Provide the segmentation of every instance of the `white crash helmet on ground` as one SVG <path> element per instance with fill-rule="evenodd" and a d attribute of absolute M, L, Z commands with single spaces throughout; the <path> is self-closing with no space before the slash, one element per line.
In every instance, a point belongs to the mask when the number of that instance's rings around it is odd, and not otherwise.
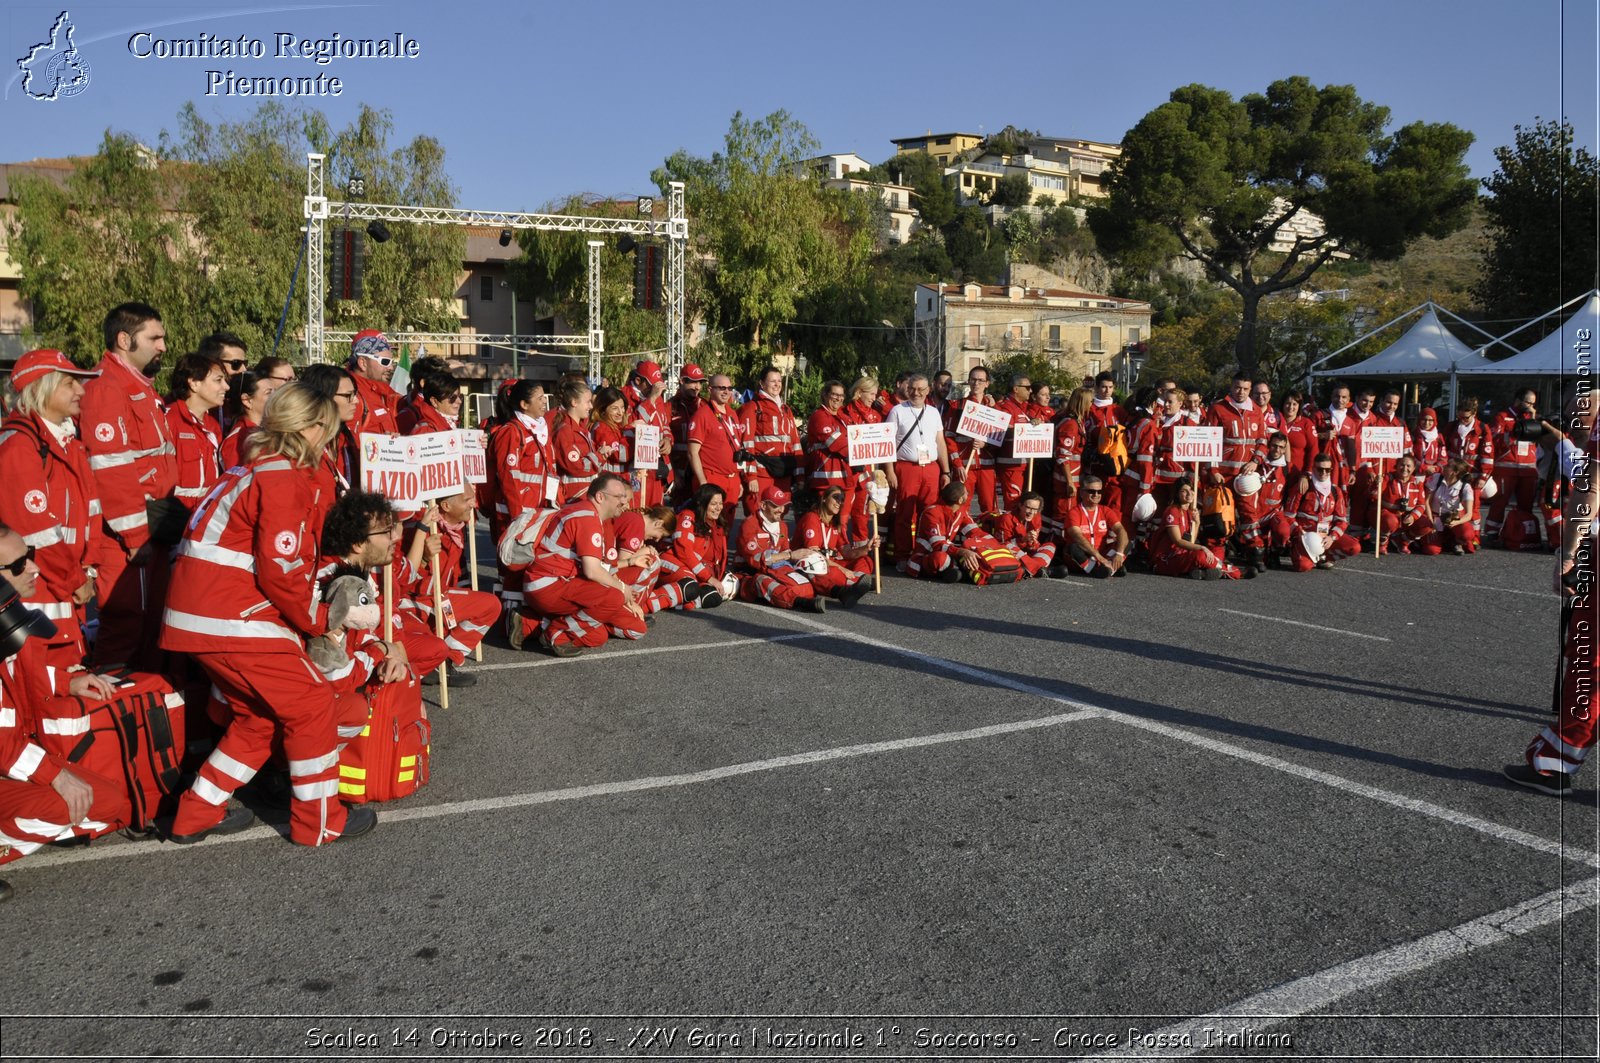
<path fill-rule="evenodd" d="M 1151 493 L 1147 492 L 1139 496 L 1132 509 L 1132 517 L 1135 522 L 1143 522 L 1151 520 L 1156 516 L 1158 509 L 1156 502 Z"/>

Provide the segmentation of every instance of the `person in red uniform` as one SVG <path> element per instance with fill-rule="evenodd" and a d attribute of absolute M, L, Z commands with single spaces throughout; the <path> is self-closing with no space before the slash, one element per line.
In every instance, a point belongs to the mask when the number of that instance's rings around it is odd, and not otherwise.
<path fill-rule="evenodd" d="M 1272 389 L 1270 384 L 1265 381 L 1254 381 L 1251 386 L 1250 397 L 1254 405 L 1259 412 L 1268 435 L 1274 432 L 1282 431 L 1283 417 L 1272 405 Z"/>
<path fill-rule="evenodd" d="M 881 411 L 878 400 L 882 397 L 877 378 L 864 374 L 849 387 L 842 415 L 846 423 L 861 425 L 882 423 L 886 418 L 886 411 Z M 847 530 L 857 526 L 864 528 L 870 526 L 870 489 L 874 482 L 878 466 L 859 466 L 849 470 L 854 480 L 854 488 L 846 490 L 846 506 L 841 519 Z M 893 527 L 892 500 L 881 512 L 888 527 Z M 930 397 L 929 404 L 937 410 L 942 407 Z"/>
<path fill-rule="evenodd" d="M 1281 429 L 1288 442 L 1288 476 L 1295 478 L 1309 472 L 1311 455 L 1318 451 L 1316 418 L 1305 412 L 1305 395 L 1299 391 L 1291 391 L 1284 396 L 1281 417 L 1282 425 Z"/>
<path fill-rule="evenodd" d="M 642 639 L 647 629 L 643 611 L 630 588 L 605 566 L 607 547 L 603 524 L 620 516 L 626 509 L 632 492 L 624 479 L 604 472 L 594 478 L 582 497 L 557 510 L 536 548 L 533 561 L 525 573 L 522 632 L 518 648 L 536 635 L 539 645 L 556 657 L 570 657 L 604 644 L 610 636 L 627 639 Z"/>
<path fill-rule="evenodd" d="M 1330 454 L 1319 454 L 1314 458 L 1311 474 L 1294 487 L 1283 507 L 1296 525 L 1290 543 L 1290 561 L 1296 571 L 1307 572 L 1314 568 L 1331 569 L 1339 558 L 1354 556 L 1360 552 L 1360 544 L 1346 532 L 1349 520 L 1346 493 L 1333 480 L 1334 460 Z M 1308 548 L 1306 537 L 1308 533 L 1316 538 Z"/>
<path fill-rule="evenodd" d="M 1342 384 L 1331 389 L 1327 407 L 1315 413 L 1317 445 L 1310 455 L 1329 454 L 1333 461 L 1333 483 L 1342 488 L 1349 488 L 1353 475 L 1349 453 L 1345 447 L 1345 424 L 1353 421 L 1352 430 L 1357 427 L 1362 416 L 1353 411 L 1350 389 Z"/>
<path fill-rule="evenodd" d="M 168 574 L 168 550 L 182 533 L 183 508 L 172 496 L 178 480 L 175 450 L 164 412 L 146 372 L 166 350 L 166 333 L 158 312 L 143 303 L 124 303 L 107 313 L 104 328 L 107 349 L 100 363 L 101 375 L 86 382 L 79 427 L 101 502 L 105 537 L 98 564 L 99 632 L 93 655 L 100 664 L 135 663 L 147 654 L 153 627 L 148 618 L 159 613 Z"/>
<path fill-rule="evenodd" d="M 396 410 L 400 397 L 390 385 L 398 362 L 386 335 L 379 330 L 369 329 L 357 333 L 352 340 L 351 352 L 346 366 L 356 383 L 359 395 L 358 416 L 351 430 L 358 436 L 363 433 L 399 434 Z"/>
<path fill-rule="evenodd" d="M 885 422 L 895 426 L 896 460 L 886 471 L 895 504 L 894 545 L 897 570 L 908 572 L 914 542 L 922 537 L 918 522 L 924 509 L 937 503 L 940 491 L 953 480 L 952 459 L 937 410 L 926 402 L 931 388 L 924 374 L 913 374 L 908 385 L 910 400 L 892 407 Z"/>
<path fill-rule="evenodd" d="M 959 435 L 956 430 L 966 401 L 994 408 L 995 400 L 988 394 L 991 378 L 988 367 L 979 365 L 970 370 L 968 378 L 968 393 L 966 399 L 951 399 L 946 406 L 944 426 L 952 476 L 966 484 L 970 498 L 975 498 L 983 514 L 995 511 L 996 473 L 996 455 L 1000 449 Z"/>
<path fill-rule="evenodd" d="M 893 389 L 880 389 L 872 403 L 872 408 L 878 413 L 880 421 L 887 420 L 889 410 L 898 404 L 909 400 L 910 394 L 909 390 L 912 373 L 908 371 L 902 371 L 895 376 Z M 943 373 L 947 383 L 944 396 L 935 406 L 936 410 L 943 411 L 951 400 L 949 384 L 950 373 Z"/>
<path fill-rule="evenodd" d="M 403 589 L 396 582 L 397 605 L 412 610 L 425 630 L 434 631 L 433 569 L 438 567 L 444 619 L 443 643 L 450 663 L 450 684 L 467 686 L 471 674 L 459 672 L 466 660 L 501 616 L 501 603 L 493 593 L 462 588 L 462 566 L 476 501 L 475 491 L 469 490 L 439 499 L 410 523 L 405 567 L 413 577 Z"/>
<path fill-rule="evenodd" d="M 1056 544 L 1044 539 L 1042 522 L 1043 496 L 1036 492 L 1024 492 L 1011 511 L 991 516 L 986 523 L 990 533 L 999 542 L 1013 551 L 1017 556 L 1027 577 L 1037 578 L 1053 565 L 1056 554 Z"/>
<path fill-rule="evenodd" d="M 1239 569 L 1220 560 L 1212 550 L 1197 540 L 1200 517 L 1195 504 L 1194 485 L 1186 479 L 1178 482 L 1174 490 L 1174 500 L 1161 515 L 1160 528 L 1151 539 L 1152 570 L 1156 575 L 1185 576 L 1196 579 L 1242 578 Z"/>
<path fill-rule="evenodd" d="M 661 551 L 675 516 L 670 507 L 662 505 L 626 511 L 607 527 L 609 561 L 619 579 L 633 588 L 635 596 L 648 620 L 656 613 L 673 608 L 687 608 L 688 592 L 702 593 L 697 583 L 688 579 L 666 580 Z"/>
<path fill-rule="evenodd" d="M 459 418 L 460 404 L 443 402 L 447 387 L 459 395 L 459 384 L 454 380 L 451 364 L 442 357 L 426 355 L 416 359 L 411 365 L 406 390 L 395 406 L 395 418 L 399 434 L 410 435 L 437 429 L 418 429 L 417 424 L 429 414 L 425 407 L 432 407 L 431 412 L 451 421 L 452 429 Z M 433 386 L 430 398 L 423 393 L 429 377 L 443 377 L 443 383 Z"/>
<path fill-rule="evenodd" d="M 77 437 L 74 419 L 80 412 L 85 380 L 99 375 L 74 365 L 58 350 L 30 350 L 17 361 L 10 378 L 15 406 L 0 428 L 0 478 L 7 486 L 0 494 L 0 521 L 15 530 L 35 553 L 41 577 L 25 600 L 54 624 L 58 632 L 47 640 L 50 662 L 60 666 L 81 661 L 87 655 L 82 628 L 96 589 L 95 564 L 105 549 L 100 503 L 85 447 Z"/>
<path fill-rule="evenodd" d="M 1438 549 L 1428 549 L 1425 541 L 1434 531 L 1433 517 L 1428 504 L 1428 494 L 1422 482 L 1416 478 L 1416 460 L 1410 453 L 1395 461 L 1394 474 L 1385 478 L 1382 498 L 1379 532 L 1382 537 L 1380 552 L 1412 553 L 1415 547 L 1419 552 L 1438 553 Z"/>
<path fill-rule="evenodd" d="M 52 623 L 21 600 L 34 596 L 40 573 L 20 535 L 0 525 L 0 676 L 0 866 L 18 860 L 44 845 L 77 837 L 96 837 L 126 825 L 133 818 L 125 784 L 84 770 L 51 753 L 33 740 L 40 698 L 58 694 L 103 699 L 115 693 L 108 678 L 79 670 L 51 669 L 44 644 L 56 636 Z M 11 898 L 14 890 L 0 880 L 0 903 Z"/>
<path fill-rule="evenodd" d="M 1260 486 L 1251 497 L 1250 520 L 1246 522 L 1241 511 L 1237 539 L 1258 574 L 1267 570 L 1269 558 L 1276 560 L 1287 550 L 1294 527 L 1292 519 L 1284 511 L 1285 496 L 1292 479 L 1288 460 L 1289 442 L 1286 434 L 1280 431 L 1269 436 L 1266 457 L 1259 472 Z"/>
<path fill-rule="evenodd" d="M 1522 389 L 1515 393 L 1511 406 L 1497 415 L 1491 427 L 1494 452 L 1493 474 L 1497 484 L 1497 493 L 1491 501 L 1482 531 L 1486 539 L 1493 539 L 1500 535 L 1507 520 L 1507 510 L 1530 516 L 1536 513 L 1535 505 L 1538 492 L 1537 445 L 1517 432 L 1518 421 L 1537 417 L 1537 393 L 1531 389 Z"/>
<path fill-rule="evenodd" d="M 224 407 L 225 421 L 229 426 L 219 449 L 219 461 L 223 470 L 239 465 L 242 446 L 251 431 L 260 424 L 266 403 L 273 391 L 284 382 L 277 377 L 260 373 L 253 369 L 248 369 L 243 373 L 229 379 L 229 391 Z"/>
<path fill-rule="evenodd" d="M 645 359 L 635 367 L 622 391 L 627 408 L 623 432 L 630 466 L 635 453 L 637 426 L 654 427 L 660 431 L 660 458 L 653 469 L 630 469 L 636 504 L 647 507 L 660 506 L 669 494 L 672 482 L 672 468 L 669 460 L 674 448 L 671 411 L 664 397 L 664 376 L 659 364 Z"/>
<path fill-rule="evenodd" d="M 589 485 L 600 471 L 600 461 L 590 432 L 590 417 L 594 403 L 594 396 L 588 385 L 581 381 L 569 380 L 561 385 L 559 393 L 559 408 L 550 415 L 551 451 L 559 484 L 557 502 L 563 506 L 584 496 Z"/>
<path fill-rule="evenodd" d="M 699 490 L 679 515 L 669 548 L 662 556 L 663 579 L 678 583 L 683 590 L 685 610 L 717 607 L 737 588 L 737 578 L 731 578 L 728 569 L 728 549 L 723 517 L 726 495 L 721 487 L 708 485 Z"/>
<path fill-rule="evenodd" d="M 1457 410 L 1456 420 L 1443 430 L 1447 454 L 1452 459 L 1459 459 L 1467 462 L 1474 504 L 1471 516 L 1474 525 L 1481 534 L 1483 522 L 1483 489 L 1485 482 L 1493 479 L 1494 447 L 1491 427 L 1479 418 L 1479 401 L 1475 396 L 1460 400 Z"/>
<path fill-rule="evenodd" d="M 760 373 L 757 390 L 752 399 L 741 406 L 738 412 L 746 447 L 753 456 L 752 465 L 756 487 L 746 489 L 745 507 L 747 514 L 756 512 L 759 496 L 767 487 L 778 486 L 788 493 L 803 482 L 802 461 L 804 454 L 794 413 L 783 401 L 784 375 L 775 366 L 768 366 Z"/>
<path fill-rule="evenodd" d="M 693 478 L 688 455 L 688 440 L 689 428 L 694 419 L 702 400 L 702 393 L 706 380 L 704 369 L 693 363 L 686 363 L 681 371 L 680 386 L 669 403 L 672 444 L 670 452 L 674 498 L 681 503 L 696 494 L 697 485 Z"/>
<path fill-rule="evenodd" d="M 191 511 L 220 477 L 220 424 L 214 415 L 227 396 L 228 376 L 218 360 L 191 353 L 179 359 L 172 372 L 172 392 L 168 400 L 167 417 L 176 452 L 179 479 L 173 495 Z"/>
<path fill-rule="evenodd" d="M 1053 402 L 1054 391 L 1051 385 L 1046 382 L 1041 381 L 1033 384 L 1028 409 L 1029 415 L 1036 424 L 1053 421 L 1056 411 Z"/>
<path fill-rule="evenodd" d="M 1211 470 L 1210 483 L 1230 483 L 1243 472 L 1257 472 L 1265 454 L 1267 433 L 1261 410 L 1256 407 L 1250 396 L 1252 382 L 1248 374 L 1238 373 L 1233 376 L 1228 396 L 1209 408 L 1206 424 L 1223 427 L 1223 457 Z"/>
<path fill-rule="evenodd" d="M 729 405 L 733 388 L 729 376 L 718 374 L 711 379 L 706 399 L 700 402 L 688 429 L 688 461 L 695 491 L 709 483 L 721 487 L 730 501 L 723 511 L 723 519 L 731 527 L 734 500 L 741 497 L 741 488 L 752 489 L 756 482 L 753 466 L 745 458 L 747 441 L 744 436 L 744 428 L 736 412 Z"/>
<path fill-rule="evenodd" d="M 1153 389 L 1141 389 L 1133 405 L 1130 418 L 1132 422 L 1128 432 L 1129 461 L 1120 478 L 1121 520 L 1125 527 L 1132 527 L 1134 523 L 1133 511 L 1140 497 L 1148 493 L 1155 497 L 1159 482 L 1157 478 L 1157 460 L 1162 440 L 1162 403 Z M 1162 495 L 1171 495 L 1169 490 Z"/>
<path fill-rule="evenodd" d="M 842 487 L 824 487 L 821 492 L 809 491 L 795 497 L 799 514 L 796 525 L 796 534 L 802 545 L 818 549 L 834 565 L 863 576 L 871 576 L 873 572 L 873 552 L 879 545 L 879 540 L 869 535 L 861 542 L 852 542 L 843 509 L 845 496 Z"/>
<path fill-rule="evenodd" d="M 1103 371 L 1094 378 L 1094 391 L 1089 408 L 1083 420 L 1085 434 L 1083 451 L 1086 456 L 1087 467 L 1104 479 L 1105 499 L 1104 503 L 1120 512 L 1122 507 L 1120 474 L 1122 470 L 1101 467 L 1095 459 L 1101 431 L 1110 425 L 1127 423 L 1124 411 L 1115 403 L 1115 376 L 1109 371 Z"/>
<path fill-rule="evenodd" d="M 1000 497 L 997 501 L 997 512 L 1009 513 L 1014 510 L 1027 485 L 1027 472 L 1028 460 L 1011 457 L 1012 442 L 1010 434 L 995 457 L 995 475 Z M 1032 404 L 1033 382 L 1027 374 L 1018 373 L 1012 376 L 1010 393 L 996 404 L 996 408 L 1011 416 L 1013 425 L 1032 425 L 1042 423 Z"/>
<path fill-rule="evenodd" d="M 1596 742 L 1595 679 L 1600 667 L 1600 645 L 1593 628 L 1597 588 L 1597 541 L 1596 514 L 1600 512 L 1600 432 L 1592 431 L 1596 402 L 1592 392 L 1585 392 L 1568 411 L 1567 427 L 1574 452 L 1562 456 L 1560 473 L 1572 484 L 1563 511 L 1563 523 L 1553 586 L 1562 597 L 1564 616 L 1555 722 L 1542 730 L 1527 747 L 1522 760 L 1504 767 L 1504 774 L 1513 783 L 1554 796 L 1564 796 L 1574 791 L 1574 779 Z"/>
<path fill-rule="evenodd" d="M 1176 483 L 1186 475 L 1186 469 L 1174 457 L 1176 428 L 1190 424 L 1183 410 L 1185 396 L 1181 390 L 1175 387 L 1167 391 L 1162 401 L 1162 411 L 1158 416 L 1159 425 L 1156 432 L 1154 455 L 1154 482 L 1151 492 L 1156 517 L 1170 503 Z M 1128 507 L 1130 516 L 1139 502 L 1135 498 L 1133 506 Z M 1138 534 L 1136 525 L 1129 525 L 1130 534 Z"/>
<path fill-rule="evenodd" d="M 1080 487 L 1067 511 L 1063 553 L 1049 573 L 1058 579 L 1070 573 L 1102 578 L 1126 576 L 1129 537 L 1119 514 L 1103 504 L 1103 481 L 1092 473 L 1082 478 Z"/>
<path fill-rule="evenodd" d="M 1419 414 L 1416 427 L 1412 434 L 1412 453 L 1416 459 L 1418 480 L 1425 480 L 1441 472 L 1449 458 L 1446 447 L 1444 433 L 1438 429 L 1438 414 L 1432 407 L 1424 407 Z"/>
<path fill-rule="evenodd" d="M 828 563 L 820 548 L 811 546 L 791 547 L 783 517 L 790 500 L 788 493 L 775 486 L 763 490 L 756 513 L 744 519 L 737 536 L 739 564 L 744 571 L 740 581 L 740 593 L 747 601 L 767 603 L 785 609 L 803 607 L 818 614 L 826 611 L 826 597 L 831 596 L 847 607 L 853 606 L 871 587 L 857 574 Z"/>
<path fill-rule="evenodd" d="M 233 709 L 233 719 L 180 802 L 171 837 L 182 844 L 241 829 L 253 820 L 248 808 L 227 806 L 233 791 L 253 778 L 279 742 L 287 759 L 291 785 L 290 836 L 294 842 L 315 847 L 371 830 L 377 819 L 369 808 L 348 809 L 339 800 L 335 693 L 307 656 L 303 640 L 325 634 L 327 607 L 317 601 L 315 577 L 323 519 L 333 502 L 329 482 L 319 470 L 322 449 L 333 439 L 339 425 L 337 407 L 304 384 L 292 382 L 275 393 L 264 421 L 245 446 L 244 466 L 229 471 L 198 508 L 179 551 L 161 630 L 161 648 L 192 655 Z"/>
<path fill-rule="evenodd" d="M 359 482 L 359 445 L 355 430 L 359 422 L 361 406 L 359 388 L 353 375 L 342 366 L 320 363 L 306 367 L 299 380 L 320 396 L 333 402 L 339 418 L 339 430 L 335 439 L 325 448 L 322 463 L 334 480 L 338 492 L 343 492 Z"/>
<path fill-rule="evenodd" d="M 963 571 L 977 572 L 981 564 L 975 550 L 962 545 L 967 536 L 982 532 L 970 514 L 970 498 L 965 484 L 952 480 L 941 487 L 935 503 L 926 507 L 919 515 L 914 546 L 906 563 L 907 575 L 948 583 L 959 582 Z"/>
<path fill-rule="evenodd" d="M 488 510 L 492 541 L 498 544 L 512 522 L 526 511 L 553 507 L 556 496 L 550 489 L 551 462 L 549 427 L 545 417 L 547 398 L 542 385 L 530 380 L 518 380 L 507 397 L 512 411 L 509 418 L 496 426 L 490 433 L 486 456 L 488 479 L 480 490 L 480 505 Z M 521 602 L 520 581 L 501 563 L 499 569 L 499 590 L 509 610 Z"/>
<path fill-rule="evenodd" d="M 407 416 L 397 425 L 403 434 L 418 434 L 458 430 L 460 426 L 460 415 L 464 400 L 457 380 L 446 370 L 435 370 L 424 374 L 414 380 L 414 391 L 407 406 Z"/>
<path fill-rule="evenodd" d="M 806 440 L 809 485 L 813 492 L 823 493 L 834 487 L 842 491 L 846 513 L 854 512 L 859 484 L 857 470 L 848 463 L 848 428 L 852 421 L 846 411 L 846 390 L 841 382 L 832 379 L 823 385 L 820 405 L 807 421 Z"/>
<path fill-rule="evenodd" d="M 595 397 L 590 437 L 598 463 L 598 470 L 629 478 L 632 473 L 629 442 L 626 428 L 628 413 L 627 403 L 621 389 L 607 387 L 601 389 Z"/>
<path fill-rule="evenodd" d="M 1075 501 L 1082 469 L 1086 431 L 1085 419 L 1091 406 L 1093 389 L 1079 387 L 1069 395 L 1056 422 L 1055 450 L 1051 465 L 1051 493 L 1046 528 L 1058 542 L 1066 542 L 1069 509 Z"/>

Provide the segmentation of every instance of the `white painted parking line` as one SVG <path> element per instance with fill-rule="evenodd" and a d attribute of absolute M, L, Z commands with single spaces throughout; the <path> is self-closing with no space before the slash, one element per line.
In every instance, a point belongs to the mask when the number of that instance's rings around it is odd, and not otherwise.
<path fill-rule="evenodd" d="M 624 657 L 681 652 L 695 650 L 711 650 L 823 637 L 820 632 L 804 632 L 764 637 L 755 637 L 672 646 L 645 647 L 623 650 L 602 649 L 570 658 L 538 657 L 533 659 L 472 666 L 464 670 L 474 673 L 488 671 L 513 670 L 567 664 L 581 664 L 591 661 L 611 662 Z"/>
<path fill-rule="evenodd" d="M 1514 845 L 1600 868 L 1600 853 L 1575 847 L 1465 813 L 1255 751 L 1190 730 L 1150 720 L 1108 708 L 1066 699 L 1021 680 L 939 658 L 874 638 L 837 629 L 824 622 L 803 615 L 791 614 L 793 621 L 832 633 L 844 638 L 923 661 L 935 667 L 984 680 L 1001 687 L 1044 696 L 1058 703 L 1101 713 L 1105 718 L 1326 786 L 1493 837 Z"/>
<path fill-rule="evenodd" d="M 1329 1008 L 1350 995 L 1372 989 L 1530 933 L 1600 904 L 1600 879 L 1589 879 L 1533 898 L 1460 925 L 1307 975 L 1251 996 L 1213 1014 L 1147 1032 L 1152 1047 L 1121 1046 L 1116 1052 L 1090 1058 L 1176 1057 L 1193 1055 L 1217 1045 L 1216 1035 L 1245 1029 L 1253 1033 Z"/>
<path fill-rule="evenodd" d="M 1392 642 L 1389 638 L 1283 618 L 1219 607 L 1218 612 L 1293 626 L 1297 626 L 1340 635 L 1384 642 Z"/>
<path fill-rule="evenodd" d="M 817 750 L 674 775 L 647 777 L 585 786 L 380 811 L 380 825 L 494 811 L 605 796 L 696 785 L 761 772 L 938 745 L 978 740 L 1097 718 L 1103 714 L 1089 707 L 1070 712 L 956 731 Z M 212 849 L 219 845 L 277 837 L 277 830 L 263 825 L 234 835 L 217 836 L 190 848 L 142 843 L 39 852 L 28 858 L 26 867 L 52 866 L 128 856 L 187 853 Z"/>
<path fill-rule="evenodd" d="M 1558 597 L 1555 593 L 1547 591 L 1538 591 L 1468 583 L 1462 583 L 1454 581 L 1400 575 L 1379 571 L 1336 567 L 1333 571 L 1365 576 L 1425 583 L 1470 590 L 1486 591 L 1528 596 L 1553 600 Z"/>

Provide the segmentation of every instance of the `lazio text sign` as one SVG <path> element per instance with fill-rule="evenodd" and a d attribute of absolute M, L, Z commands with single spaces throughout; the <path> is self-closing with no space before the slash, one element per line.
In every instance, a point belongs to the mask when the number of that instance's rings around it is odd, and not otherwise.
<path fill-rule="evenodd" d="M 892 462 L 896 455 L 896 430 L 894 425 L 889 423 L 855 424 L 847 426 L 848 463 L 852 466 L 869 465 Z"/>
<path fill-rule="evenodd" d="M 956 428 L 957 435 L 992 445 L 1001 445 L 1013 422 L 1012 416 L 1006 412 L 969 400 L 964 402 L 962 413 Z"/>
<path fill-rule="evenodd" d="M 1405 429 L 1400 426 L 1366 426 L 1361 429 L 1361 448 L 1363 457 L 1378 460 L 1395 460 L 1406 454 L 1405 437 Z"/>
<path fill-rule="evenodd" d="M 394 436 L 364 433 L 360 436 L 361 454 L 361 480 L 363 489 L 383 494 L 399 509 L 419 509 L 428 500 L 460 494 L 466 490 L 461 441 L 457 432 L 448 431 L 405 436 Z"/>
<path fill-rule="evenodd" d="M 1052 456 L 1054 445 L 1054 428 L 1051 424 L 1023 425 L 1014 426 L 1013 435 L 1013 444 L 1011 457 L 1019 459 L 1048 458 Z"/>
<path fill-rule="evenodd" d="M 1175 426 L 1173 438 L 1173 461 L 1182 464 L 1219 462 L 1223 456 L 1223 428 L 1219 426 Z"/>

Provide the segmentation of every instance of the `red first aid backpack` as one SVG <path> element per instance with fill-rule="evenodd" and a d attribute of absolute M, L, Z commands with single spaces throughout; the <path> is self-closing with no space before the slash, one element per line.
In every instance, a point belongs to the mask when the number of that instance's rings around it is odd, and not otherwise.
<path fill-rule="evenodd" d="M 977 585 L 1005 584 L 1017 582 L 1022 578 L 1023 569 L 1015 553 L 992 536 L 985 533 L 971 533 L 962 540 L 961 546 L 977 552 L 980 566 L 976 572 L 965 572 L 966 577 Z"/>
<path fill-rule="evenodd" d="M 132 815 L 128 826 L 141 831 L 151 826 L 157 815 L 173 810 L 178 792 L 184 746 L 184 699 L 159 675 L 139 673 L 107 673 L 118 688 L 110 700 L 72 696 L 49 697 L 38 724 L 40 743 L 46 751 L 106 779 L 123 781 L 127 789 Z"/>
<path fill-rule="evenodd" d="M 340 756 L 340 796 L 351 803 L 380 802 L 407 797 L 428 784 L 431 748 L 431 725 L 422 712 L 421 688 L 416 678 L 403 682 L 370 684 L 366 691 L 369 707 L 369 720 L 360 735 L 350 741 Z"/>

